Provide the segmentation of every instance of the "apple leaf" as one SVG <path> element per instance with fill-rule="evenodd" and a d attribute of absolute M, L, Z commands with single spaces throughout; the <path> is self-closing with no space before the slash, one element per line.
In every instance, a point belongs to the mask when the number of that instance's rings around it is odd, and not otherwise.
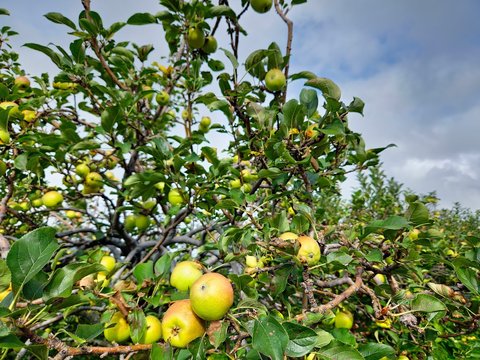
<path fill-rule="evenodd" d="M 153 24 L 157 22 L 157 18 L 151 14 L 149 13 L 137 13 L 133 15 L 126 21 L 130 25 L 140 25 Z"/>
<path fill-rule="evenodd" d="M 237 18 L 237 17 L 233 9 L 226 5 L 219 5 L 208 8 L 208 12 L 205 17 L 206 18 L 218 17 L 223 16 L 230 18 L 234 20 Z"/>
<path fill-rule="evenodd" d="M 429 213 L 428 209 L 424 204 L 419 201 L 414 201 L 416 202 L 411 203 L 405 214 L 406 218 L 414 225 L 416 226 L 425 224 L 429 222 Z"/>
<path fill-rule="evenodd" d="M 349 112 L 359 113 L 363 116 L 364 115 L 363 112 L 365 104 L 364 101 L 357 97 L 354 97 L 351 103 L 349 104 L 348 109 Z"/>
<path fill-rule="evenodd" d="M 286 349 L 286 355 L 292 357 L 300 357 L 310 352 L 316 344 L 317 340 L 317 336 L 316 332 L 311 329 L 292 322 L 286 322 L 282 324 L 289 336 L 289 340 Z"/>
<path fill-rule="evenodd" d="M 477 279 L 477 272 L 471 268 L 469 267 L 459 266 L 455 266 L 454 268 L 457 275 L 457 276 L 462 283 L 464 285 L 471 291 L 476 295 L 480 294 L 479 293 L 479 287 Z"/>
<path fill-rule="evenodd" d="M 272 316 L 268 316 L 254 321 L 252 340 L 252 344 L 254 349 L 263 354 L 270 357 L 274 360 L 283 360 L 285 351 L 289 340 L 289 336 L 281 324 Z"/>
<path fill-rule="evenodd" d="M 15 292 L 22 288 L 24 284 L 38 274 L 49 261 L 59 246 L 55 238 L 56 230 L 51 227 L 41 227 L 27 234 L 15 242 L 12 246 L 7 256 L 7 263 L 12 275 L 12 285 Z"/>
<path fill-rule="evenodd" d="M 314 114 L 318 107 L 318 98 L 317 93 L 315 90 L 307 89 L 302 89 L 301 93 L 300 94 L 300 102 L 306 107 L 307 111 L 307 116 L 310 117 Z"/>
<path fill-rule="evenodd" d="M 5 15 L 9 16 L 10 14 L 10 13 L 7 9 L 1 8 L 0 9 L 0 15 Z"/>
<path fill-rule="evenodd" d="M 341 91 L 337 84 L 335 84 L 332 80 L 322 77 L 318 77 L 308 80 L 305 84 L 306 86 L 310 86 L 315 88 L 321 90 L 325 98 L 329 97 L 339 101 L 341 97 Z"/>
<path fill-rule="evenodd" d="M 75 23 L 66 17 L 62 14 L 57 12 L 50 12 L 46 14 L 43 16 L 52 22 L 65 25 L 73 29 L 73 30 L 77 30 Z"/>
<path fill-rule="evenodd" d="M 44 290 L 43 299 L 47 301 L 53 298 L 61 297 L 64 298 L 69 296 L 75 283 L 87 275 L 101 271 L 105 271 L 104 266 L 99 264 L 91 264 L 83 262 L 75 263 L 69 264 L 62 268 L 57 269 L 48 283 Z"/>
<path fill-rule="evenodd" d="M 11 280 L 11 274 L 9 269 L 5 260 L 1 259 L 0 260 L 0 292 L 4 291 L 9 287 Z"/>
<path fill-rule="evenodd" d="M 331 342 L 325 347 L 320 348 L 317 352 L 322 356 L 321 358 L 325 360 L 365 360 L 361 353 L 351 346 L 343 344 L 336 340 Z"/>
<path fill-rule="evenodd" d="M 384 357 L 390 357 L 395 355 L 395 349 L 388 345 L 379 343 L 366 343 L 368 344 L 363 344 L 358 347 L 358 350 L 365 359 L 366 360 L 378 360 Z"/>
<path fill-rule="evenodd" d="M 426 294 L 418 294 L 412 302 L 411 307 L 413 311 L 430 313 L 431 312 L 436 312 L 445 311 L 446 307 L 443 302 L 433 296 Z"/>
<path fill-rule="evenodd" d="M 61 56 L 57 53 L 55 52 L 51 49 L 45 46 L 39 44 L 31 43 L 27 43 L 22 46 L 24 46 L 43 53 L 49 57 L 56 66 L 60 68 L 63 66 Z"/>
<path fill-rule="evenodd" d="M 144 335 L 147 329 L 147 325 L 145 315 L 142 310 L 134 309 L 128 316 L 128 322 L 130 326 L 131 332 L 130 336 L 134 343 L 139 343 Z"/>
<path fill-rule="evenodd" d="M 83 339 L 88 341 L 94 339 L 104 332 L 104 327 L 105 327 L 103 323 L 100 323 L 96 324 L 78 324 L 75 333 L 76 336 Z"/>

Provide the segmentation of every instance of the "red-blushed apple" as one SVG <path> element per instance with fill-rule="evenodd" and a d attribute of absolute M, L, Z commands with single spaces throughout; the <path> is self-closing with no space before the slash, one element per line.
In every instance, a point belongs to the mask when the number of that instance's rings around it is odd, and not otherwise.
<path fill-rule="evenodd" d="M 170 343 L 173 347 L 184 348 L 192 341 L 204 335 L 205 331 L 204 322 L 192 311 L 191 302 L 188 298 L 184 300 L 180 300 L 173 302 L 164 314 L 162 321 L 162 334 L 164 341 Z"/>
<path fill-rule="evenodd" d="M 218 273 L 211 272 L 203 275 L 195 281 L 190 290 L 190 298 L 193 311 L 202 319 L 210 321 L 219 320 L 228 312 L 234 301 L 234 292 L 230 280 Z"/>

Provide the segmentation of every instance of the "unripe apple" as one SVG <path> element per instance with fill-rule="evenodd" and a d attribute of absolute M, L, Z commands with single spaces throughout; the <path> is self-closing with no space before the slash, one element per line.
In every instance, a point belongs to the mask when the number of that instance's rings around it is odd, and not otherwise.
<path fill-rule="evenodd" d="M 203 275 L 201 264 L 193 261 L 182 261 L 177 264 L 172 271 L 170 279 L 170 284 L 174 287 L 181 291 L 185 291 L 189 290 L 195 281 Z"/>
<path fill-rule="evenodd" d="M 38 199 L 33 199 L 32 202 L 32 206 L 36 208 L 41 207 L 43 205 L 43 201 L 42 198 L 36 198 Z"/>
<path fill-rule="evenodd" d="M 126 216 L 124 223 L 124 227 L 127 232 L 131 232 L 135 229 L 136 225 L 136 216 L 132 214 Z"/>
<path fill-rule="evenodd" d="M 198 49 L 202 48 L 205 42 L 205 36 L 202 29 L 201 29 L 197 27 L 193 27 L 189 29 L 187 37 L 187 41 L 189 45 L 192 49 Z"/>
<path fill-rule="evenodd" d="M 269 71 L 268 71 L 265 77 L 265 84 L 267 89 L 271 91 L 278 91 L 284 88 L 286 84 L 286 79 L 284 74 L 280 69 L 276 68 Z"/>
<path fill-rule="evenodd" d="M 181 190 L 173 188 L 175 189 L 171 189 L 168 194 L 168 201 L 172 206 L 176 206 L 182 204 L 183 204 L 184 200 L 182 195 Z"/>
<path fill-rule="evenodd" d="M 296 239 L 300 243 L 300 247 L 298 252 L 297 257 L 301 262 L 305 263 L 310 266 L 318 264 L 321 254 L 321 250 L 319 245 L 317 241 L 312 238 L 308 236 L 301 236 Z"/>
<path fill-rule="evenodd" d="M 116 262 L 115 258 L 109 255 L 106 255 L 101 258 L 100 263 L 102 265 L 106 268 L 108 273 L 112 272 L 115 268 Z"/>
<path fill-rule="evenodd" d="M 86 175 L 85 180 L 85 185 L 93 189 L 97 189 L 97 190 L 103 187 L 103 180 L 102 175 L 96 172 L 91 172 Z"/>
<path fill-rule="evenodd" d="M 143 209 L 147 210 L 151 210 L 155 207 L 157 203 L 156 199 L 150 199 L 145 201 L 141 204 L 141 205 Z"/>
<path fill-rule="evenodd" d="M 218 273 L 208 273 L 203 275 L 195 281 L 190 290 L 190 298 L 193 311 L 201 318 L 209 321 L 220 320 L 228 311 L 233 304 L 234 300 L 234 295 L 233 288 L 229 279 Z"/>
<path fill-rule="evenodd" d="M 200 127 L 208 128 L 211 124 L 211 118 L 207 116 L 203 116 L 201 119 L 200 123 Z"/>
<path fill-rule="evenodd" d="M 121 312 L 116 312 L 112 317 L 110 321 L 106 325 L 104 332 L 104 336 L 107 341 L 112 342 L 121 343 L 127 341 L 130 337 L 130 327 L 126 320 Z"/>
<path fill-rule="evenodd" d="M 352 328 L 354 319 L 353 318 L 353 314 L 348 311 L 338 311 L 335 317 L 335 327 L 338 328 L 343 328 L 350 329 Z"/>
<path fill-rule="evenodd" d="M 410 360 L 408 357 L 404 355 L 400 355 L 397 360 Z"/>
<path fill-rule="evenodd" d="M 238 179 L 231 180 L 230 183 L 230 188 L 235 189 L 241 188 L 242 184 L 240 179 L 236 178 Z"/>
<path fill-rule="evenodd" d="M 192 341 L 204 335 L 205 331 L 204 323 L 193 311 L 191 305 L 191 301 L 187 299 L 176 301 L 166 311 L 162 320 L 162 332 L 164 341 L 170 343 L 171 346 L 181 348 L 185 348 Z"/>
<path fill-rule="evenodd" d="M 75 173 L 81 177 L 82 178 L 84 178 L 90 173 L 90 169 L 88 165 L 84 163 L 79 163 L 75 168 Z"/>
<path fill-rule="evenodd" d="M 161 192 L 163 192 L 163 191 L 165 187 L 165 182 L 159 182 L 157 183 L 153 186 Z"/>
<path fill-rule="evenodd" d="M 68 219 L 73 219 L 77 217 L 77 215 L 75 211 L 73 210 L 67 210 L 65 214 Z"/>
<path fill-rule="evenodd" d="M 162 336 L 162 327 L 161 322 L 155 315 L 149 315 L 145 317 L 147 327 L 144 334 L 140 340 L 140 344 L 152 344 L 158 342 Z"/>
<path fill-rule="evenodd" d="M 252 7 L 256 12 L 260 13 L 264 13 L 268 12 L 271 8 L 273 3 L 273 0 L 251 0 L 250 3 Z"/>
<path fill-rule="evenodd" d="M 135 224 L 140 233 L 144 232 L 150 225 L 150 219 L 148 216 L 141 214 L 137 214 L 135 217 Z"/>
<path fill-rule="evenodd" d="M 30 86 L 30 80 L 25 76 L 18 76 L 20 77 L 15 78 L 14 82 L 15 86 L 22 90 L 28 89 Z"/>
<path fill-rule="evenodd" d="M 62 194 L 57 191 L 47 191 L 42 197 L 42 201 L 45 206 L 49 208 L 54 208 L 58 206 L 62 203 L 64 199 Z"/>
<path fill-rule="evenodd" d="M 210 54 L 214 53 L 217 49 L 218 46 L 217 41 L 214 36 L 210 36 L 212 35 L 205 37 L 205 41 L 203 46 L 202 49 L 206 54 Z"/>
<path fill-rule="evenodd" d="M 5 129 L 1 129 L 0 127 L 0 143 L 6 144 L 10 143 L 10 139 L 11 140 L 9 132 Z"/>
<path fill-rule="evenodd" d="M 159 105 L 163 106 L 168 105 L 170 98 L 169 94 L 165 91 L 160 91 L 156 96 L 156 100 Z"/>

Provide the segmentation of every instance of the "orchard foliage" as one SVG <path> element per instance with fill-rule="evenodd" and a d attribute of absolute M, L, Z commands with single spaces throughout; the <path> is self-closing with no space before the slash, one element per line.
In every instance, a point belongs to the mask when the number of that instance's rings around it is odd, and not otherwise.
<path fill-rule="evenodd" d="M 480 215 L 458 207 L 451 210 L 437 210 L 435 196 L 418 196 L 404 190 L 400 184 L 386 178 L 378 165 L 381 148 L 367 149 L 361 135 L 349 128 L 349 121 L 361 121 L 364 104 L 359 98 L 343 100 L 337 83 L 307 70 L 291 74 L 293 25 L 287 14 L 306 1 L 275 0 L 271 10 L 256 17 L 279 16 L 286 24 L 285 50 L 275 43 L 241 58 L 239 44 L 250 39 L 242 23 L 244 14 L 253 12 L 249 2 L 160 0 L 159 13 L 136 13 L 126 20 L 106 25 L 89 0 L 85 0 L 77 20 L 58 13 L 44 14 L 73 38 L 68 47 L 29 43 L 23 45 L 45 55 L 59 68 L 56 74 L 29 75 L 30 82 L 15 80 L 26 74 L 8 40 L 17 33 L 7 27 L 0 28 L 0 174 L 0 298 L 0 344 L 2 359 L 24 354 L 38 359 L 124 355 L 135 352 L 134 358 L 171 359 L 287 358 L 330 359 L 395 359 L 402 355 L 412 359 L 480 358 L 478 340 L 480 251 L 478 233 Z M 163 316 L 172 301 L 188 298 L 189 294 L 170 285 L 169 278 L 175 263 L 193 259 L 205 270 L 227 275 L 234 288 L 234 304 L 221 320 L 208 322 L 206 333 L 181 350 L 163 339 L 153 344 L 144 344 L 148 315 Z M 162 57 L 152 55 L 157 44 L 137 44 L 121 40 L 120 30 L 149 24 L 157 26 L 170 52 Z M 309 265 L 298 258 L 299 242 L 279 236 L 286 232 L 313 237 L 322 250 L 319 263 Z M 348 202 L 339 197 L 339 184 L 356 171 L 361 185 Z M 129 325 L 130 337 L 124 341 L 111 332 L 114 313 Z M 266 87 L 265 76 L 272 69 L 280 69 L 288 82 Z M 334 326 L 336 313 L 353 314 L 353 327 Z M 293 82 L 303 86 L 298 94 L 288 90 Z M 225 29 L 229 40 L 222 43 L 219 33 Z M 227 139 L 225 149 L 216 147 Z"/>

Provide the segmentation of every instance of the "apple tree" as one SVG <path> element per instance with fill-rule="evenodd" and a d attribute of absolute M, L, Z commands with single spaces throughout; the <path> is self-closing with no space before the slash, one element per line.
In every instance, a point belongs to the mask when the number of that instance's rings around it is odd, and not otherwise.
<path fill-rule="evenodd" d="M 431 359 L 480 358 L 479 333 L 479 213 L 435 209 L 435 196 L 417 196 L 384 175 L 379 164 L 379 154 L 388 147 L 368 149 L 361 135 L 350 128 L 349 121 L 361 121 L 365 103 L 359 98 L 344 100 L 336 82 L 306 70 L 291 72 L 293 24 L 288 15 L 306 0 L 202 0 L 160 0 L 159 13 L 134 13 L 127 19 L 106 25 L 90 0 L 82 0 L 83 9 L 76 20 L 55 12 L 44 15 L 73 38 L 68 47 L 31 43 L 23 45 L 50 59 L 58 68 L 57 74 L 26 74 L 8 40 L 16 31 L 6 26 L 0 29 L 0 311 L 1 359 L 26 357 L 48 359 L 107 357 L 167 359 L 286 359 Z M 274 42 L 243 57 L 239 50 L 240 43 L 249 39 L 243 15 L 254 12 L 257 17 L 279 16 L 285 24 L 285 48 Z M 157 26 L 170 53 L 162 59 L 155 53 L 158 37 L 146 44 L 122 41 L 122 29 L 144 25 Z M 340 198 L 340 184 L 352 173 L 358 173 L 360 186 L 348 201 Z M 0 9 L 1 16 L 9 16 L 7 9 Z"/>

